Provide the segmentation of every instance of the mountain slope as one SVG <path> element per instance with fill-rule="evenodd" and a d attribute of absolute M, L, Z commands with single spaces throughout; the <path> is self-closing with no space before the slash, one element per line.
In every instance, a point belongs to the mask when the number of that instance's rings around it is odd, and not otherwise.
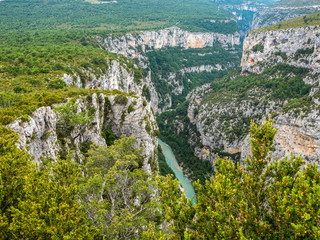
<path fill-rule="evenodd" d="M 186 112 L 176 112 L 177 116 L 161 122 L 160 130 L 169 128 L 168 132 L 172 131 L 181 139 L 187 139 L 186 143 L 190 146 L 195 156 L 202 160 L 215 161 L 217 152 L 220 156 L 228 156 L 237 162 L 246 157 L 250 150 L 249 138 L 247 134 L 251 119 L 260 122 L 272 115 L 275 122 L 275 126 L 279 129 L 275 139 L 273 157 L 283 157 L 291 153 L 301 155 L 311 163 L 319 164 L 318 160 L 320 156 L 319 121 L 319 80 L 318 49 L 319 36 L 318 27 L 301 27 L 297 24 L 292 26 L 299 28 L 269 31 L 268 30 L 249 32 L 244 41 L 244 47 L 242 67 L 223 78 L 197 88 L 188 95 Z M 301 18 L 291 20 L 292 24 L 301 22 Z M 305 17 L 309 19 L 318 14 Z"/>
<path fill-rule="evenodd" d="M 275 3 L 266 7 L 260 11 L 255 14 L 252 23 L 251 29 L 257 29 L 273 25 L 283 21 L 295 18 L 301 16 L 318 12 L 320 11 L 320 1 L 318 0 L 311 1 L 297 0 L 298 1 L 292 0 L 284 0 Z"/>

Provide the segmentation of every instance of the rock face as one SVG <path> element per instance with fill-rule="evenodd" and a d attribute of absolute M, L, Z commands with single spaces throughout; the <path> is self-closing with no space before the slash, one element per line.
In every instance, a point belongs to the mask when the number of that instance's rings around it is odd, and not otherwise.
<path fill-rule="evenodd" d="M 134 79 L 133 73 L 125 66 L 121 66 L 119 62 L 111 59 L 108 69 L 105 73 L 101 72 L 100 74 L 94 74 L 93 71 L 87 70 L 83 70 L 82 74 L 85 75 L 85 79 L 81 81 L 81 77 L 75 73 L 73 77 L 72 75 L 65 74 L 61 78 L 66 82 L 68 86 L 74 85 L 80 88 L 95 89 L 107 90 L 111 90 L 116 89 L 128 93 L 134 91 L 139 94 L 141 94 L 141 87 Z"/>
<path fill-rule="evenodd" d="M 216 158 L 217 153 L 224 155 L 228 154 L 238 158 L 244 144 L 244 138 L 249 130 L 250 119 L 261 119 L 262 116 L 270 114 L 274 111 L 279 110 L 283 103 L 276 103 L 272 101 L 267 101 L 268 93 L 262 89 L 254 88 L 246 93 L 245 95 L 232 92 L 228 93 L 213 92 L 210 84 L 208 84 L 196 89 L 189 94 L 187 98 L 189 100 L 188 115 L 190 122 L 194 124 L 200 135 L 200 141 L 201 145 L 197 144 L 194 145 L 194 153 L 199 159 L 208 160 L 213 163 Z"/>
<path fill-rule="evenodd" d="M 72 75 L 68 74 L 62 74 L 61 79 L 69 86 L 75 85 L 80 88 L 94 89 L 109 90 L 118 90 L 124 92 L 129 93 L 133 91 L 142 97 L 142 90 L 144 86 L 148 86 L 150 88 L 151 96 L 151 105 L 154 111 L 157 111 L 158 102 L 158 98 L 155 90 L 151 81 L 151 77 L 149 72 L 145 77 L 139 79 L 135 78 L 134 73 L 132 68 L 139 68 L 136 66 L 132 66 L 131 70 L 125 63 L 119 63 L 119 61 L 113 60 L 109 60 L 108 65 L 106 70 L 99 69 L 94 71 L 92 70 L 82 69 L 80 77 L 78 72 Z"/>
<path fill-rule="evenodd" d="M 273 67 L 280 63 L 286 64 L 301 68 L 305 74 L 300 76 L 302 80 L 311 87 L 310 93 L 301 99 L 301 103 L 292 107 L 296 100 L 288 98 L 282 100 L 272 97 L 270 89 L 253 86 L 240 93 L 231 90 L 215 91 L 214 86 L 209 84 L 197 88 L 190 92 L 187 98 L 189 102 L 188 115 L 190 122 L 196 127 L 197 135 L 190 125 L 190 140 L 188 141 L 198 159 L 214 162 L 216 152 L 223 156 L 231 156 L 242 162 L 250 152 L 250 136 L 247 135 L 251 119 L 255 119 L 257 123 L 262 123 L 268 115 L 275 114 L 273 119 L 275 122 L 274 126 L 278 129 L 274 142 L 274 150 L 271 156 L 282 158 L 292 153 L 296 156 L 300 155 L 310 163 L 320 164 L 320 133 L 319 70 L 319 39 L 320 33 L 318 27 L 309 27 L 265 32 L 255 32 L 249 33 L 244 41 L 244 47 L 241 73 L 235 73 L 220 82 L 230 81 L 240 75 L 261 74 L 266 68 Z M 283 76 L 280 70 L 262 78 L 266 80 L 276 78 L 288 79 L 296 77 L 293 72 Z"/>
<path fill-rule="evenodd" d="M 259 11 L 257 11 L 254 15 L 250 28 L 250 30 L 257 29 L 273 25 L 283 21 L 298 17 L 303 15 L 315 13 L 320 11 L 320 4 L 312 4 L 305 3 L 305 5 L 303 6 L 286 5 L 282 6 L 267 6 Z"/>
<path fill-rule="evenodd" d="M 128 57 L 143 59 L 143 57 L 138 55 L 142 52 L 150 51 L 152 49 L 159 49 L 169 47 L 179 47 L 187 49 L 190 48 L 201 48 L 213 46 L 213 43 L 218 42 L 227 50 L 235 45 L 240 45 L 240 37 L 239 33 L 231 34 L 223 34 L 211 32 L 191 32 L 185 31 L 176 27 L 172 27 L 167 29 L 156 31 L 146 31 L 135 34 L 131 34 L 129 33 L 119 37 L 114 35 L 112 35 L 105 39 L 100 40 L 108 51 L 122 54 Z"/>
<path fill-rule="evenodd" d="M 274 140 L 274 150 L 271 157 L 284 158 L 292 153 L 296 156 L 300 155 L 309 163 L 314 163 L 320 166 L 320 115 L 319 111 L 320 103 L 317 97 L 309 97 L 311 100 L 309 109 L 302 105 L 300 109 L 293 109 L 289 111 L 284 111 L 284 106 L 289 105 L 288 101 L 272 101 L 268 100 L 269 93 L 257 88 L 248 92 L 242 101 L 243 96 L 238 96 L 234 92 L 231 96 L 223 95 L 216 93 L 212 96 L 210 84 L 196 89 L 188 95 L 189 104 L 188 115 L 190 122 L 194 124 L 200 135 L 199 139 L 196 138 L 189 142 L 194 151 L 195 156 L 202 160 L 207 160 L 213 163 L 216 158 L 216 153 L 223 155 L 230 155 L 243 162 L 251 151 L 250 142 L 250 137 L 247 133 L 249 128 L 250 119 L 255 119 L 256 122 L 261 123 L 265 120 L 267 116 L 273 113 L 277 113 L 273 119 L 275 122 L 274 127 L 278 129 L 277 133 Z M 192 131 L 189 136 L 198 137 Z M 191 144 L 199 142 L 202 144 Z"/>
<path fill-rule="evenodd" d="M 273 66 L 280 62 L 299 67 L 310 69 L 314 73 L 320 73 L 320 58 L 319 54 L 320 46 L 320 31 L 319 27 L 308 27 L 306 28 L 301 28 L 262 32 L 252 32 L 247 35 L 244 41 L 243 48 L 243 55 L 241 65 L 242 69 L 242 73 L 253 73 L 260 74 L 265 68 Z"/>
<path fill-rule="evenodd" d="M 145 31 L 138 33 L 130 33 L 122 35 L 110 35 L 109 37 L 105 38 L 96 37 L 96 39 L 106 50 L 114 53 L 121 54 L 127 57 L 135 59 L 142 68 L 143 68 L 150 73 L 147 75 L 151 77 L 151 72 L 150 65 L 147 53 L 158 49 L 175 48 L 181 48 L 185 50 L 190 49 L 198 49 L 210 47 L 217 43 L 229 51 L 233 51 L 235 47 L 240 45 L 240 37 L 239 33 L 229 34 L 224 34 L 209 32 L 191 32 L 185 31 L 176 27 L 172 27 L 167 29 L 156 31 Z M 184 88 L 183 83 L 175 76 L 178 74 L 182 75 L 186 73 L 195 72 L 199 73 L 204 71 L 208 72 L 214 70 L 222 70 L 233 67 L 236 65 L 231 63 L 227 66 L 222 66 L 219 64 L 194 66 L 183 69 L 179 69 L 177 72 L 169 73 L 165 76 L 153 76 L 153 78 L 164 79 L 173 91 L 163 94 L 158 94 L 160 91 L 154 87 L 159 83 L 154 79 L 152 83 L 148 77 L 145 81 L 150 90 L 152 107 L 155 112 L 161 112 L 167 109 L 170 109 L 172 105 L 172 95 L 181 95 Z"/>
<path fill-rule="evenodd" d="M 290 154 L 293 153 L 295 157 L 301 155 L 308 163 L 313 164 L 320 166 L 320 160 L 319 162 L 320 152 L 320 126 L 319 121 L 320 123 L 319 110 L 314 110 L 306 117 L 302 117 L 300 116 L 296 117 L 289 114 L 282 114 L 275 119 L 274 127 L 278 129 L 277 133 L 274 140 L 274 146 L 275 150 L 271 153 L 273 158 L 277 157 L 278 158 L 290 157 Z M 250 142 L 250 136 L 247 136 L 243 141 L 241 152 L 241 157 L 243 161 L 251 151 Z"/>
<path fill-rule="evenodd" d="M 39 164 L 43 158 L 56 159 L 64 147 L 69 153 L 71 150 L 70 146 L 72 145 L 76 155 L 81 160 L 82 156 L 81 151 L 81 147 L 85 144 L 95 143 L 99 145 L 106 145 L 106 141 L 103 137 L 103 132 L 107 129 L 111 129 L 113 133 L 119 137 L 123 135 L 136 137 L 137 141 L 137 147 L 143 147 L 143 154 L 145 161 L 143 167 L 146 171 L 151 171 L 157 158 L 155 151 L 157 148 L 157 126 L 153 117 L 150 104 L 146 105 L 143 99 L 135 97 L 126 97 L 128 102 L 121 103 L 115 95 L 94 94 L 85 98 L 80 98 L 75 102 L 78 106 L 77 112 L 81 112 L 92 109 L 93 115 L 89 124 L 82 132 L 77 125 L 66 139 L 59 139 L 59 134 L 57 134 L 57 124 L 60 120 L 59 115 L 54 111 L 54 107 L 42 107 L 38 109 L 29 117 L 29 121 L 25 122 L 18 120 L 7 126 L 20 135 L 19 146 L 27 149 L 34 157 L 35 161 Z M 129 106 L 133 107 L 129 111 Z M 75 140 L 75 136 L 78 136 Z"/>

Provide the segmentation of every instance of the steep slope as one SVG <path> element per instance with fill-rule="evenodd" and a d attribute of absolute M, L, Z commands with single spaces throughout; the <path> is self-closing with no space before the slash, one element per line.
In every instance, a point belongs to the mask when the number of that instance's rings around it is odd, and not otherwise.
<path fill-rule="evenodd" d="M 104 145 L 112 133 L 117 137 L 126 136 L 134 136 L 137 140 L 137 147 L 143 147 L 144 169 L 149 172 L 153 170 L 157 169 L 156 151 L 157 147 L 157 130 L 150 106 L 140 98 L 120 93 L 105 92 L 103 93 L 90 93 L 86 96 L 80 97 L 74 101 L 75 107 L 68 112 L 71 116 L 83 113 L 89 118 L 89 122 L 85 126 L 79 122 L 74 123 L 71 129 L 65 128 L 59 128 L 59 124 L 64 120 L 62 115 L 59 111 L 55 110 L 55 106 L 42 107 L 33 112 L 26 120 L 18 119 L 7 126 L 19 134 L 19 145 L 21 148 L 28 149 L 33 156 L 38 165 L 46 158 L 57 160 L 58 156 L 62 158 L 66 158 L 68 154 L 72 154 L 81 162 L 91 144 Z"/>
<path fill-rule="evenodd" d="M 226 10 L 230 12 L 234 17 L 238 24 L 241 36 L 242 37 L 246 36 L 245 35 L 251 28 L 252 23 L 254 20 L 255 15 L 258 14 L 263 11 L 266 7 L 276 1 L 272 0 L 260 0 L 256 1 L 240 0 L 231 0 L 233 1 L 225 0 L 210 0 L 213 2 L 221 6 Z"/>
<path fill-rule="evenodd" d="M 254 17 L 252 22 L 251 29 L 257 29 L 273 25 L 282 21 L 287 20 L 298 17 L 303 15 L 315 13 L 320 11 L 320 1 L 318 0 L 281 0 L 271 5 L 267 6 L 260 11 L 255 13 Z"/>
<path fill-rule="evenodd" d="M 296 155 L 301 154 L 307 161 L 319 164 L 318 160 L 320 155 L 319 123 L 319 82 L 318 47 L 319 37 L 318 28 L 310 26 L 300 27 L 300 19 L 294 19 L 296 28 L 269 31 L 265 29 L 249 33 L 244 41 L 244 47 L 242 65 L 241 69 L 231 72 L 228 76 L 197 88 L 188 95 L 187 110 L 188 120 L 185 120 L 185 113 L 176 112 L 177 116 L 160 123 L 160 130 L 167 128 L 171 131 L 175 132 L 179 139 L 187 138 L 187 142 L 196 157 L 203 160 L 215 161 L 216 153 L 223 156 L 228 156 L 237 161 L 245 158 L 250 150 L 249 138 L 247 134 L 251 119 L 260 122 L 272 115 L 275 122 L 275 126 L 279 129 L 275 139 L 273 157 L 285 157 L 291 152 Z M 306 16 L 306 19 L 315 19 L 316 15 Z M 183 132 L 180 128 L 184 124 Z"/>
<path fill-rule="evenodd" d="M 0 124 L 10 128 L 19 134 L 19 146 L 28 150 L 33 156 L 38 165 L 47 158 L 56 160 L 59 156 L 66 159 L 68 154 L 73 154 L 75 159 L 81 162 L 92 143 L 100 145 L 113 144 L 110 139 L 119 137 L 123 135 L 136 137 L 137 141 L 136 147 L 143 147 L 144 169 L 149 172 L 157 168 L 157 138 L 158 132 L 149 101 L 142 97 L 142 90 L 145 84 L 149 86 L 150 78 L 144 72 L 142 68 L 126 57 L 108 52 L 99 48 L 99 44 L 90 36 L 86 37 L 82 35 L 61 32 L 56 34 L 46 33 L 8 33 L 2 36 L 0 66 L 1 85 L 0 92 Z M 64 105 L 68 110 L 67 115 L 68 121 L 55 107 Z M 61 129 L 61 124 L 64 120 L 67 124 Z M 76 107 L 70 107 L 68 103 L 74 103 Z"/>
<path fill-rule="evenodd" d="M 293 66 L 305 68 L 310 70 L 315 74 L 319 72 L 319 63 L 320 61 L 318 53 L 319 49 L 319 37 L 320 32 L 319 28 L 317 26 L 313 27 L 291 29 L 263 32 L 257 32 L 249 33 L 244 42 L 243 47 L 243 55 L 241 64 L 243 73 L 261 73 L 265 69 L 280 63 L 285 63 Z"/>
<path fill-rule="evenodd" d="M 145 88 L 144 94 L 149 96 L 152 103 L 158 103 L 159 111 L 162 111 L 173 107 L 187 95 L 187 92 L 196 86 L 203 84 L 206 78 L 218 76 L 221 76 L 220 71 L 226 70 L 235 67 L 239 61 L 240 34 L 236 32 L 231 34 L 212 32 L 189 32 L 176 27 L 170 28 L 158 31 L 147 31 L 122 35 L 112 35 L 107 38 L 96 37 L 96 38 L 104 48 L 108 51 L 123 55 L 133 59 L 144 69 L 148 72 L 147 76 L 151 76 L 152 84 Z M 198 73 L 204 73 L 203 80 L 199 79 Z M 154 111 L 158 111 L 155 106 Z M 156 91 L 152 87 L 154 86 Z"/>
<path fill-rule="evenodd" d="M 1 7 L 0 41 L 1 49 L 0 65 L 1 85 L 0 99 L 1 103 L 1 123 L 7 126 L 13 123 L 16 130 L 20 132 L 23 144 L 20 146 L 30 146 L 37 159 L 48 156 L 55 158 L 62 148 L 54 143 L 56 137 L 50 138 L 51 143 L 46 142 L 46 134 L 30 140 L 30 134 L 23 131 L 18 122 L 32 132 L 31 137 L 36 137 L 37 122 L 47 123 L 40 117 L 58 120 L 59 116 L 53 116 L 53 104 L 65 104 L 71 98 L 75 101 L 81 96 L 108 90 L 119 90 L 124 93 L 134 95 L 147 106 L 151 103 L 150 113 L 142 112 L 141 116 L 133 115 L 138 119 L 131 119 L 132 122 L 139 122 L 142 136 L 147 131 L 156 135 L 157 128 L 151 119 L 144 127 L 140 118 L 153 119 L 152 112 L 160 112 L 166 109 L 175 108 L 185 97 L 190 90 L 215 78 L 224 76 L 227 70 L 240 64 L 240 38 L 236 22 L 228 12 L 205 0 L 197 1 L 124 1 L 95 4 L 91 1 L 74 0 L 70 1 L 24 1 L 20 3 L 10 0 L 0 1 Z M 121 124 L 129 114 L 120 114 L 122 119 L 114 122 L 110 129 L 119 137 L 122 132 L 116 126 Z M 102 137 L 93 138 L 84 136 L 76 138 L 84 141 L 102 143 Z M 77 143 L 75 149 L 81 160 L 80 148 L 81 144 Z M 43 149 L 53 145 L 52 151 L 47 154 Z M 53 137 L 54 122 L 48 124 Z M 154 150 L 148 151 L 148 156 L 154 156 Z M 153 141 L 152 149 L 156 149 L 157 142 Z M 140 133 L 131 133 L 138 138 Z M 162 62 L 170 62 L 167 66 Z M 132 103 L 126 109 L 132 108 Z M 125 109 L 118 110 L 125 113 Z"/>

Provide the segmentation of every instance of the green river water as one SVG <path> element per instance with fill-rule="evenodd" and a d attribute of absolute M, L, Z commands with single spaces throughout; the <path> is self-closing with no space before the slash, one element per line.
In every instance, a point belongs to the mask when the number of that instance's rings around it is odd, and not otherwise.
<path fill-rule="evenodd" d="M 195 192 L 193 187 L 189 180 L 185 177 L 180 167 L 170 146 L 165 143 L 159 139 L 158 142 L 160 146 L 165 157 L 166 161 L 169 166 L 173 171 L 176 177 L 179 181 L 182 186 L 187 197 L 191 199 L 192 197 L 195 204 Z"/>

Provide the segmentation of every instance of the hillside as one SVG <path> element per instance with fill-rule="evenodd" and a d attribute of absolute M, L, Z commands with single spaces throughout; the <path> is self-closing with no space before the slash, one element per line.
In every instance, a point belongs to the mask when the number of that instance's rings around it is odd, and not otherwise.
<path fill-rule="evenodd" d="M 320 4 L 318 0 L 312 1 L 287 1 L 283 1 L 275 2 L 275 3 L 267 6 L 262 9 L 254 14 L 253 20 L 251 26 L 251 30 L 255 29 L 259 29 L 270 26 L 278 24 L 280 22 L 296 18 L 302 16 L 319 12 L 320 10 Z M 303 23 L 300 20 L 300 26 L 305 26 L 310 23 L 310 21 Z M 273 28 L 285 28 L 285 22 L 283 26 L 273 26 Z M 293 27 L 296 23 L 293 23 Z M 287 28 L 290 28 L 289 24 Z M 312 24 L 316 24 L 315 22 Z"/>
<path fill-rule="evenodd" d="M 303 22 L 303 17 L 289 21 L 291 27 L 299 26 L 298 28 L 256 31 L 248 33 L 244 40 L 243 55 L 241 68 L 231 72 L 223 78 L 214 80 L 210 83 L 197 88 L 188 95 L 185 103 L 177 108 L 176 113 L 167 113 L 166 117 L 162 117 L 159 122 L 160 132 L 164 131 L 169 142 L 176 140 L 168 134 L 172 131 L 176 133 L 176 139 L 186 139 L 195 156 L 203 160 L 209 160 L 214 164 L 217 152 L 220 156 L 228 156 L 238 162 L 245 158 L 249 152 L 249 138 L 246 133 L 249 128 L 251 119 L 260 122 L 271 114 L 275 120 L 275 124 L 279 129 L 275 141 L 273 157 L 283 157 L 292 152 L 297 155 L 302 154 L 309 162 L 319 164 L 318 160 L 320 152 L 320 142 L 317 134 L 319 130 L 319 91 L 318 87 L 319 77 L 318 51 L 319 47 L 319 30 L 317 26 L 305 25 L 301 28 L 297 23 Z M 318 14 L 305 16 L 305 19 L 318 19 Z M 276 24 L 271 29 L 277 28 Z"/>
<path fill-rule="evenodd" d="M 274 6 L 286 6 L 290 7 L 294 6 L 299 7 L 305 7 L 315 5 L 320 5 L 320 1 L 318 0 L 280 0 L 275 3 Z"/>
<path fill-rule="evenodd" d="M 139 30 L 156 29 L 162 29 L 166 27 L 177 26 L 187 30 L 196 31 L 204 31 L 233 32 L 237 31 L 237 26 L 234 22 L 230 22 L 227 28 L 218 22 L 214 23 L 209 21 L 211 19 L 229 19 L 229 13 L 220 9 L 215 5 L 205 0 L 194 1 L 190 0 L 185 1 L 181 0 L 176 1 L 170 0 L 159 1 L 155 0 L 113 1 L 108 1 L 103 4 L 94 4 L 89 1 L 79 0 L 64 0 L 58 1 L 28 0 L 22 1 L 6 0 L 0 2 L 0 12 L 1 18 L 0 31 L 5 31 L 21 29 L 26 30 L 69 29 L 86 29 L 111 32 L 119 31 L 124 32 Z"/>
<path fill-rule="evenodd" d="M 320 14 L 318 13 L 314 13 L 314 14 L 302 16 L 297 18 L 295 18 L 285 21 L 280 22 L 277 24 L 267 27 L 255 30 L 253 31 L 256 32 L 263 32 L 270 31 L 287 29 L 298 28 L 302 28 L 312 26 L 316 26 L 320 24 Z"/>
<path fill-rule="evenodd" d="M 308 24 L 318 24 L 318 14 L 295 19 L 287 24 L 281 23 L 266 30 L 250 32 L 242 39 L 251 26 L 254 16 L 274 6 L 272 0 L 160 0 L 0 0 L 0 239 L 22 239 L 109 240 L 148 239 L 152 240 L 211 239 L 320 239 L 320 161 L 320 27 Z M 281 5 L 274 8 L 274 18 L 262 18 L 256 24 L 265 24 L 318 9 L 314 4 L 306 8 L 295 1 L 281 1 Z"/>

